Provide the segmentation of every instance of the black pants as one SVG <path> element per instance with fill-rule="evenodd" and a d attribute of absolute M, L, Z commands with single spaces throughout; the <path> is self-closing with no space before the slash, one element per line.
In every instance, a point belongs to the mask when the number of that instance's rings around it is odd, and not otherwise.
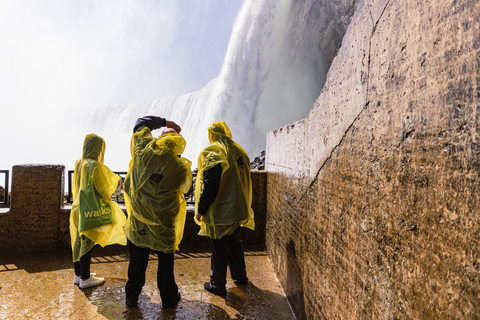
<path fill-rule="evenodd" d="M 75 275 L 80 276 L 82 280 L 87 280 L 90 276 L 90 267 L 92 252 L 92 250 L 90 250 L 82 256 L 79 261 L 75 262 L 74 261 L 74 265 Z"/>
<path fill-rule="evenodd" d="M 148 264 L 150 249 L 139 247 L 128 241 L 130 258 L 128 270 L 128 280 L 125 288 L 126 294 L 126 298 L 131 301 L 137 301 L 145 282 L 145 275 Z M 174 253 L 165 253 L 157 251 L 153 251 L 158 255 L 157 285 L 163 303 L 169 303 L 175 299 L 178 291 L 178 287 L 175 281 L 174 274 Z"/>
<path fill-rule="evenodd" d="M 232 235 L 225 236 L 220 239 L 213 239 L 209 238 L 209 244 L 211 252 L 211 269 L 210 282 L 213 287 L 223 289 L 226 284 L 227 266 L 229 267 L 232 279 L 235 280 L 243 281 L 247 279 L 244 255 L 243 244 L 242 240 L 240 238 L 239 228 L 237 228 Z"/>

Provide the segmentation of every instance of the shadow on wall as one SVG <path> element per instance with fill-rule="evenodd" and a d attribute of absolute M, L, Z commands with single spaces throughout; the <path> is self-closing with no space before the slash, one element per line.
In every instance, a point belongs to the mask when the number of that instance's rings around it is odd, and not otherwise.
<path fill-rule="evenodd" d="M 290 304 L 294 313 L 297 317 L 297 319 L 306 319 L 304 296 L 303 280 L 302 271 L 296 255 L 295 244 L 291 239 L 287 246 L 287 282 L 285 291 Z"/>

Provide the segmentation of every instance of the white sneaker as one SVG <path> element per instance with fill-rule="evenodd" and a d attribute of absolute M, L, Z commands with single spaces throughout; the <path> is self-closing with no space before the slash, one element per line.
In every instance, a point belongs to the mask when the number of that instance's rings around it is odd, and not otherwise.
<path fill-rule="evenodd" d="M 75 275 L 74 277 L 73 284 L 78 285 L 79 285 L 81 278 L 81 276 L 79 276 Z M 96 273 L 92 273 L 89 275 L 94 276 L 96 275 Z"/>
<path fill-rule="evenodd" d="M 97 286 L 104 283 L 105 282 L 104 278 L 96 277 L 91 275 L 87 280 L 83 280 L 81 279 L 79 284 L 79 288 L 83 289 L 91 287 Z"/>

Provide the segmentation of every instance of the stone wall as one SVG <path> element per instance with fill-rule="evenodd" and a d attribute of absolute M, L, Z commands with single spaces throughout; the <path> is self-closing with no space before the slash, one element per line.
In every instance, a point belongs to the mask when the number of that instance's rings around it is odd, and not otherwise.
<path fill-rule="evenodd" d="M 63 204 L 64 176 L 65 167 L 61 165 L 44 165 L 33 164 L 29 165 L 17 165 L 12 168 L 12 186 L 10 211 L 0 215 L 0 253 L 11 252 L 19 253 L 39 251 L 51 251 L 57 249 L 60 239 L 60 218 L 59 214 L 60 208 Z"/>
<path fill-rule="evenodd" d="M 70 242 L 69 225 L 70 207 L 63 207 L 64 177 L 65 167 L 61 165 L 47 165 L 34 164 L 14 166 L 12 172 L 12 191 L 11 206 L 9 211 L 0 213 L 0 254 L 13 253 L 22 253 L 46 251 L 67 251 L 71 249 Z M 252 207 L 255 213 L 256 227 L 255 231 L 244 229 L 243 240 L 247 248 L 264 249 L 265 245 L 266 197 L 266 172 L 252 172 L 253 200 Z M 194 249 L 208 250 L 208 243 L 206 237 L 201 237 L 197 235 L 199 228 L 193 221 L 194 209 L 188 209 L 184 235 L 180 248 L 189 250 Z"/>
<path fill-rule="evenodd" d="M 298 318 L 317 319 L 475 319 L 480 313 L 480 147 L 479 143 L 480 91 L 480 2 L 465 0 L 416 1 L 412 0 L 365 0 L 360 2 L 338 53 L 331 66 L 325 86 L 307 118 L 269 133 L 267 137 L 267 252 Z"/>

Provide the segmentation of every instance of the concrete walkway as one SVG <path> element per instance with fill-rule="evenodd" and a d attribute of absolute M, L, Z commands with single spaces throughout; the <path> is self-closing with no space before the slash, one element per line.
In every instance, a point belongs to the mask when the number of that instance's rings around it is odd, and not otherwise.
<path fill-rule="evenodd" d="M 152 255 L 147 272 L 147 280 L 140 298 L 138 308 L 126 308 L 124 287 L 127 280 L 128 255 L 126 249 L 122 248 L 109 249 L 96 247 L 93 252 L 91 271 L 106 279 L 105 284 L 94 288 L 82 290 L 73 284 L 74 271 L 69 252 L 55 253 L 38 253 L 26 255 L 0 255 L 0 319 L 294 319 L 283 291 L 264 252 L 260 251 L 246 251 L 247 274 L 252 282 L 246 285 L 236 286 L 230 278 L 227 279 L 227 295 L 223 297 L 216 296 L 204 290 L 202 285 L 209 279 L 210 265 L 210 254 L 206 252 L 190 252 L 182 251 L 176 254 L 175 267 L 176 280 L 183 298 L 176 307 L 162 310 L 160 297 L 156 285 L 156 256 Z"/>

